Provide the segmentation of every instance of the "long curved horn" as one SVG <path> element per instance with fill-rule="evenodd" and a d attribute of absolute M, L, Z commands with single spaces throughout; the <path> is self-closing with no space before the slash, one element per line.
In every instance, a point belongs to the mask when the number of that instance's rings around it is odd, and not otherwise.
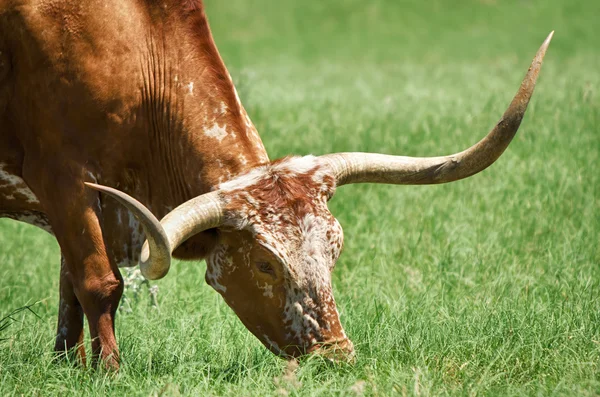
<path fill-rule="evenodd" d="M 541 67 L 544 56 L 554 32 L 551 32 L 540 47 L 517 93 L 501 119 L 488 135 L 476 144 L 463 152 L 447 156 L 439 157 L 420 158 L 366 153 L 339 153 L 320 156 L 321 160 L 333 170 L 338 186 L 354 183 L 418 184 L 436 184 L 445 183 L 465 178 L 483 170 L 492 164 L 503 152 L 509 144 L 517 131 L 535 87 L 536 80 Z"/>
<path fill-rule="evenodd" d="M 130 210 L 142 225 L 147 239 L 143 246 L 140 261 L 140 269 L 145 278 L 153 280 L 162 278 L 167 274 L 170 267 L 172 252 L 182 243 L 192 236 L 205 230 L 219 226 L 222 222 L 223 216 L 223 205 L 218 191 L 201 195 L 182 204 L 173 210 L 160 221 L 141 203 L 127 194 L 116 189 L 101 185 L 86 182 L 85 184 L 94 189 L 107 194 L 114 198 Z"/>

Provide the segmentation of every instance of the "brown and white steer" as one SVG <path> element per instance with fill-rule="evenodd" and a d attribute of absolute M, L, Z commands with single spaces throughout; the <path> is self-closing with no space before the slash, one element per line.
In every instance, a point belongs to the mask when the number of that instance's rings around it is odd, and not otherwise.
<path fill-rule="evenodd" d="M 551 34 L 540 48 L 515 98 L 500 121 L 484 139 L 466 151 L 446 157 L 413 158 L 361 153 L 344 153 L 321 156 L 291 157 L 271 162 L 255 128 L 243 108 L 213 40 L 201 2 L 197 0 L 86 0 L 1 0 L 0 5 L 0 215 L 36 225 L 55 235 L 62 251 L 58 330 L 55 348 L 59 353 L 74 350 L 85 360 L 82 342 L 84 314 L 88 318 L 94 362 L 100 357 L 107 366 L 118 367 L 118 352 L 113 320 L 124 287 L 118 267 L 138 264 L 146 278 L 157 279 L 167 274 L 172 256 L 187 259 L 207 258 L 206 281 L 219 292 L 249 330 L 271 351 L 287 357 L 318 351 L 336 357 L 352 355 L 353 347 L 341 324 L 332 291 L 331 273 L 343 246 L 343 230 L 326 206 L 338 186 L 353 183 L 427 184 L 454 181 L 483 170 L 499 157 L 515 134 L 526 110 Z"/>

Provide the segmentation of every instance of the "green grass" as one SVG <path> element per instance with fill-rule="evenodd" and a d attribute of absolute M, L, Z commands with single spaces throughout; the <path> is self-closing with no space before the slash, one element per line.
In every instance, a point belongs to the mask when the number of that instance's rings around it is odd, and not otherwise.
<path fill-rule="evenodd" d="M 33 302 L 32 311 L 17 312 L 0 335 L 0 395 L 274 395 L 349 395 L 361 390 L 366 395 L 600 395 L 600 382 L 600 92 L 599 1 L 532 0 L 528 1 L 311 1 L 205 1 L 217 43 L 272 159 L 289 154 L 319 154 L 335 151 L 372 151 L 417 156 L 440 155 L 462 150 L 482 137 L 504 111 L 536 50 L 550 30 L 556 29 L 532 103 L 517 137 L 496 165 L 473 178 L 442 186 L 396 186 L 356 185 L 340 188 L 329 206 L 345 229 L 345 250 L 334 272 L 334 288 L 344 326 L 357 347 L 357 364 L 332 366 L 313 358 L 299 364 L 295 381 L 285 381 L 286 363 L 267 352 L 204 280 L 205 263 L 176 263 L 167 278 L 158 282 L 160 310 L 153 308 L 144 294 L 129 313 L 119 315 L 116 328 L 124 365 L 116 376 L 52 362 L 58 299 L 59 250 L 54 240 L 37 229 L 6 220 L 0 221 L 0 317 Z"/>

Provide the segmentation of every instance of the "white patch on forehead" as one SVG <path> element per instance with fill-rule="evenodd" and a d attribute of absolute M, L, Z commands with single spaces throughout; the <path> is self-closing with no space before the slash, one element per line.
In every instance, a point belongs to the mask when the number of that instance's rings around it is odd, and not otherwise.
<path fill-rule="evenodd" d="M 283 170 L 292 171 L 297 174 L 301 174 L 306 173 L 310 171 L 316 167 L 320 165 L 318 158 L 312 155 L 306 155 L 308 156 L 290 158 L 286 161 L 277 164 L 274 168 L 278 170 Z"/>
<path fill-rule="evenodd" d="M 227 191 L 240 190 L 253 185 L 257 183 L 260 179 L 264 177 L 265 171 L 268 169 L 267 166 L 262 166 L 253 169 L 247 173 L 219 185 L 218 189 L 223 191 Z"/>
<path fill-rule="evenodd" d="M 220 143 L 228 134 L 228 133 L 225 127 L 221 127 L 216 123 L 214 123 L 212 127 L 205 130 L 204 133 L 206 136 L 217 139 Z"/>
<path fill-rule="evenodd" d="M 7 199 L 24 201 L 31 204 L 39 204 L 39 200 L 30 189 L 23 179 L 16 175 L 10 173 L 6 170 L 6 166 L 4 163 L 0 163 L 0 191 L 7 191 L 10 193 L 2 196 Z M 21 196 L 16 198 L 15 194 Z"/>
<path fill-rule="evenodd" d="M 218 186 L 218 190 L 227 191 L 241 190 L 258 183 L 263 178 L 268 176 L 269 172 L 283 171 L 287 173 L 301 174 L 309 172 L 320 165 L 319 158 L 308 154 L 308 156 L 288 158 L 280 163 L 273 165 L 262 166 L 254 168 L 248 172 L 237 177 Z M 322 176 L 318 176 L 318 177 L 322 180 Z"/>

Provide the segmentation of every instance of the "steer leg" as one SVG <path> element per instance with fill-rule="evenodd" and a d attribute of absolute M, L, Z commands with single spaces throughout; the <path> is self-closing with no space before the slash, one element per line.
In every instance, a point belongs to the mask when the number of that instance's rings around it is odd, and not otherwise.
<path fill-rule="evenodd" d="M 106 245 L 102 231 L 102 223 L 99 193 L 85 187 L 83 182 L 90 179 L 90 172 L 74 163 L 61 164 L 57 169 L 47 169 L 41 179 L 35 168 L 24 167 L 24 177 L 34 182 L 28 182 L 45 210 L 64 257 L 66 281 L 60 284 L 66 298 L 72 297 L 68 281 L 70 280 L 73 292 L 87 318 L 92 342 L 92 365 L 97 366 L 99 359 L 105 367 L 117 369 L 119 356 L 114 330 L 114 318 L 123 290 L 123 281 L 117 266 L 108 258 Z M 52 159 L 46 163 L 51 164 Z"/>
<path fill-rule="evenodd" d="M 65 258 L 67 267 L 73 286 L 73 291 L 87 318 L 92 342 L 92 363 L 95 368 L 100 360 L 106 368 L 118 369 L 119 356 L 114 327 L 114 319 L 123 290 L 123 282 L 119 270 L 107 257 L 98 220 L 94 215 L 86 221 L 87 226 L 79 230 L 79 239 L 74 235 L 68 234 L 66 240 L 62 240 L 61 244 L 66 246 Z"/>
<path fill-rule="evenodd" d="M 114 321 L 119 302 L 123 291 L 123 282 L 117 269 L 116 273 L 111 271 L 104 276 L 90 278 L 79 283 L 78 297 L 82 303 L 89 325 L 90 334 L 92 341 L 92 361 L 94 366 L 97 366 L 99 359 L 106 368 L 118 369 L 119 363 L 119 355 L 118 348 L 115 336 Z"/>
<path fill-rule="evenodd" d="M 66 358 L 68 355 L 70 359 L 80 360 L 83 365 L 86 363 L 85 350 L 83 343 L 83 333 L 84 313 L 80 303 L 75 294 L 73 286 L 64 256 L 62 256 L 61 261 L 60 284 L 60 295 L 57 332 L 55 346 L 55 350 L 60 358 Z"/>

